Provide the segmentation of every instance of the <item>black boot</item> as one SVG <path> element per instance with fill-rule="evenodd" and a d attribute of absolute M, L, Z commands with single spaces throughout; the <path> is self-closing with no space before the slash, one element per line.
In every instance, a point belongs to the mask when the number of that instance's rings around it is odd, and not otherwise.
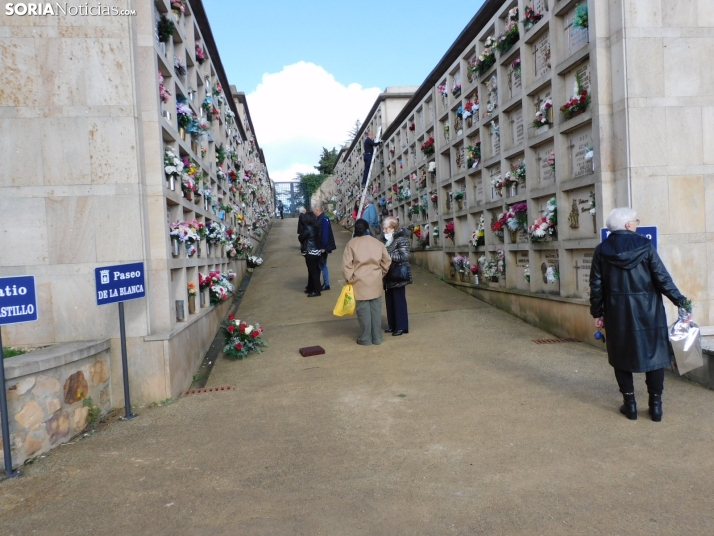
<path fill-rule="evenodd" d="M 634 393 L 629 393 L 627 394 L 623 394 L 623 404 L 620 408 L 620 412 L 624 415 L 630 420 L 637 420 L 637 409 L 635 397 Z"/>
<path fill-rule="evenodd" d="M 655 394 L 649 393 L 649 414 L 653 422 L 661 422 L 663 414 L 662 405 L 662 401 L 661 394 Z"/>

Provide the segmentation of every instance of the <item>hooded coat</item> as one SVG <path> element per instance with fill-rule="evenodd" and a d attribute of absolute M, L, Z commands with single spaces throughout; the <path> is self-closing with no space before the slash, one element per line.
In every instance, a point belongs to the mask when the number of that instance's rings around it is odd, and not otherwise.
<path fill-rule="evenodd" d="M 609 364 L 619 370 L 641 373 L 659 369 L 671 365 L 671 352 L 669 343 L 666 317 L 662 294 L 678 306 L 687 299 L 680 293 L 650 240 L 633 232 L 625 230 L 612 232 L 608 238 L 595 249 L 590 275 L 590 313 L 595 318 L 604 317 Z"/>

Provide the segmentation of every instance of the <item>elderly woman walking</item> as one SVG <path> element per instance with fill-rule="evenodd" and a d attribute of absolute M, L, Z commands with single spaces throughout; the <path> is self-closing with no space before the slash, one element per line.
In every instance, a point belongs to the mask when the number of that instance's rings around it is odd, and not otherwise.
<path fill-rule="evenodd" d="M 381 344 L 382 340 L 381 320 L 382 302 L 382 280 L 389 268 L 391 260 L 386 248 L 381 242 L 368 234 L 369 224 L 363 219 L 357 219 L 354 229 L 355 236 L 347 243 L 343 256 L 343 275 L 347 283 L 353 284 L 356 304 L 356 310 L 361 331 L 357 343 L 361 345 Z"/>
<path fill-rule="evenodd" d="M 608 238 L 595 249 L 590 276 L 590 310 L 598 329 L 605 327 L 609 362 L 613 368 L 624 402 L 619 411 L 631 420 L 637 419 L 637 409 L 633 381 L 633 373 L 645 373 L 649 399 L 649 414 L 652 420 L 658 422 L 662 419 L 662 396 L 664 381 L 664 367 L 670 365 L 671 359 L 665 311 L 662 296 L 666 296 L 675 305 L 682 306 L 687 300 L 678 290 L 650 240 L 635 233 L 639 223 L 636 212 L 629 208 L 616 208 L 610 214 L 606 223 L 611 232 Z"/>
<path fill-rule="evenodd" d="M 388 325 L 388 329 L 384 331 L 395 336 L 400 336 L 409 332 L 408 314 L 406 296 L 406 285 L 410 284 L 412 280 L 409 264 L 410 255 L 409 232 L 404 229 L 400 229 L 398 221 L 395 217 L 385 217 L 382 224 L 386 247 L 392 261 L 392 264 L 384 280 Z"/>

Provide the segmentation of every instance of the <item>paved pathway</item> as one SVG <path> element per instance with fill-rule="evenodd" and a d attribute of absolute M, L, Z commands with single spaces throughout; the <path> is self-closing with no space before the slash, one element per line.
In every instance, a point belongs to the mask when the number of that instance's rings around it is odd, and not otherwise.
<path fill-rule="evenodd" d="M 182 398 L 170 406 L 142 410 L 140 417 L 59 449 L 26 470 L 26 477 L 0 484 L 0 525 L 2 534 L 214 535 L 458 534 L 467 535 L 707 535 L 714 532 L 714 392 L 667 376 L 664 421 L 658 425 L 643 416 L 634 423 L 618 414 L 619 395 L 604 353 L 581 344 L 537 346 L 531 340 L 549 335 L 458 291 L 417 269 L 408 294 L 411 333 L 399 338 L 387 336 L 381 346 L 358 347 L 356 318 L 337 319 L 330 314 L 340 286 L 340 254 L 330 256 L 333 291 L 308 301 L 302 293 L 307 274 L 296 244 L 295 221 L 276 222 L 264 252 L 265 264 L 256 272 L 239 311 L 239 317 L 263 323 L 270 346 L 265 353 L 240 362 L 218 361 L 208 386 L 235 385 L 237 391 Z M 318 343 L 327 349 L 325 356 L 301 358 L 296 349 Z M 643 378 L 637 380 L 640 403 L 647 404 Z M 338 232 L 339 250 L 350 235 Z"/>

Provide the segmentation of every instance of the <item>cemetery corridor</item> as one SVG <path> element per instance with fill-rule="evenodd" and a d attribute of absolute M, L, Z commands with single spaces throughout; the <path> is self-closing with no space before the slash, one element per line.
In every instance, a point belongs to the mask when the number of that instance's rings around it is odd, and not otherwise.
<path fill-rule="evenodd" d="M 219 358 L 207 386 L 235 385 L 235 391 L 188 396 L 165 407 L 141 409 L 139 419 L 115 424 L 91 437 L 60 447 L 25 470 L 25 477 L 0 483 L 0 525 L 5 535 L 46 534 L 174 535 L 179 534 L 524 534 L 713 534 L 714 400 L 713 392 L 668 375 L 665 386 L 663 423 L 652 423 L 647 417 L 644 377 L 636 377 L 641 419 L 632 423 L 619 414 L 620 395 L 604 352 L 582 344 L 535 345 L 532 341 L 548 334 L 457 290 L 414 267 L 415 283 L 407 289 L 411 333 L 398 338 L 385 336 L 382 346 L 358 347 L 356 317 L 339 319 L 330 314 L 341 287 L 341 253 L 350 233 L 335 227 L 338 249 L 330 258 L 331 291 L 316 299 L 305 299 L 306 268 L 296 240 L 296 219 L 275 222 L 263 252 L 265 262 L 255 273 L 236 316 L 266 327 L 267 352 L 235 363 Z M 302 358 L 297 348 L 322 344 L 326 355 Z"/>

